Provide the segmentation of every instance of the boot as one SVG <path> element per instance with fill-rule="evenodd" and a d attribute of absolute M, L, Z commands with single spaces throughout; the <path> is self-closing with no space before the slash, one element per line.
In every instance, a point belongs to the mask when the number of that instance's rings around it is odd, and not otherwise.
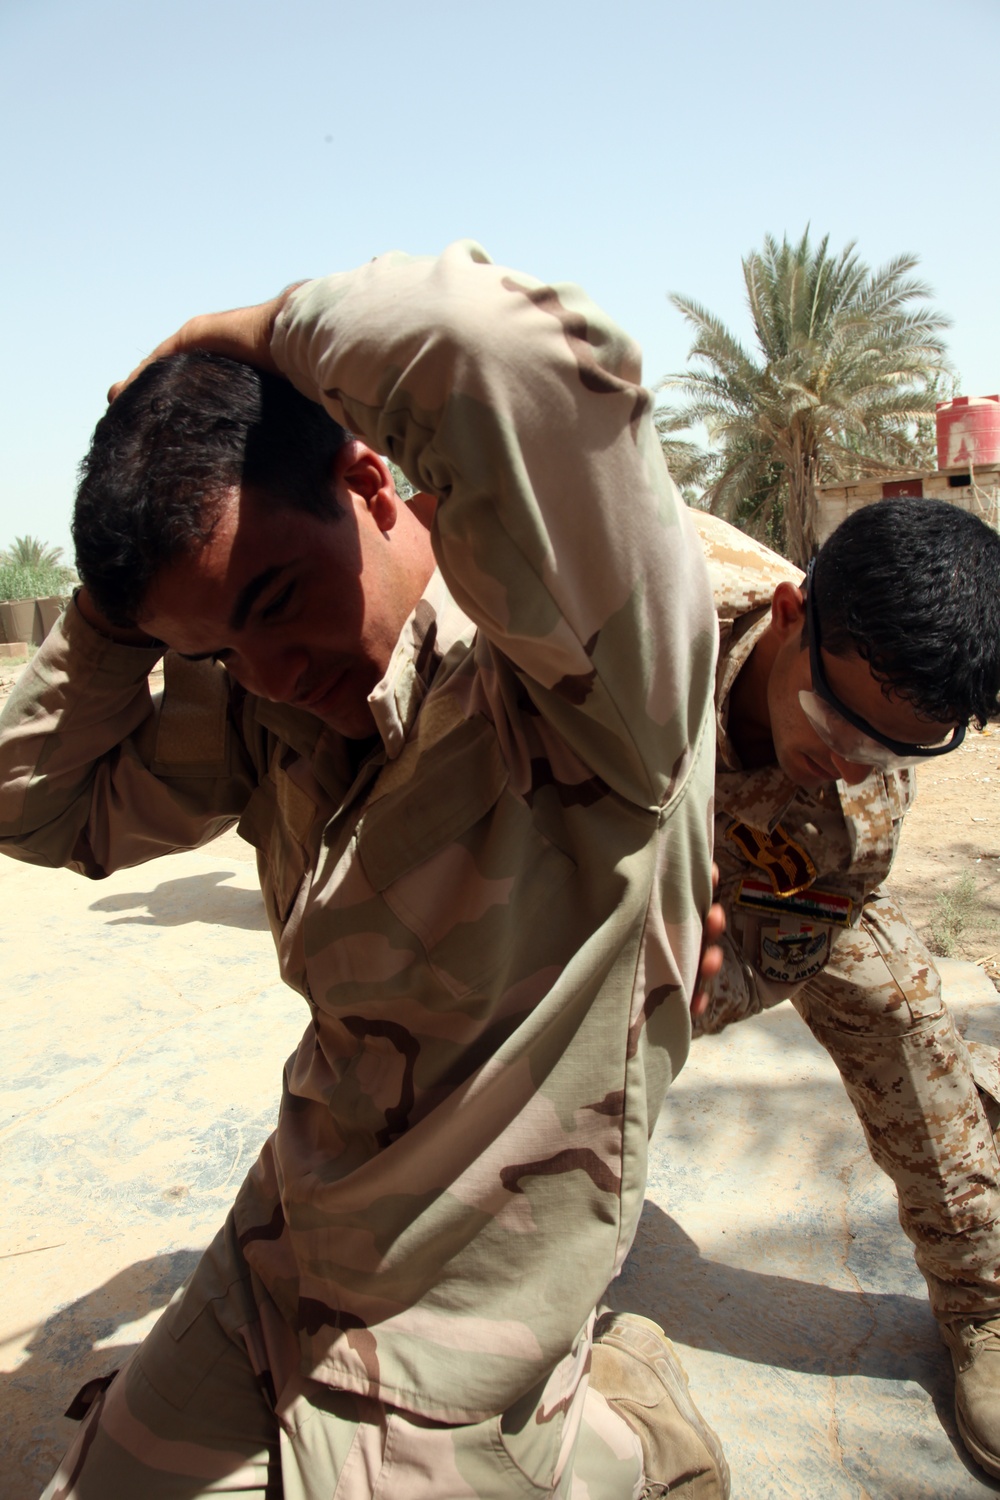
<path fill-rule="evenodd" d="M 991 1476 L 1000 1477 L 1000 1315 L 983 1321 L 941 1326 L 942 1335 L 951 1352 L 955 1371 L 955 1409 L 958 1428 L 968 1451 Z"/>
<path fill-rule="evenodd" d="M 695 1407 L 688 1391 L 688 1378 L 668 1339 L 654 1322 L 637 1315 L 605 1311 L 596 1321 L 590 1382 L 639 1436 L 643 1452 L 645 1479 L 642 1500 L 657 1500 L 660 1496 L 683 1497 L 687 1500 L 728 1500 L 731 1476 L 718 1438 Z"/>

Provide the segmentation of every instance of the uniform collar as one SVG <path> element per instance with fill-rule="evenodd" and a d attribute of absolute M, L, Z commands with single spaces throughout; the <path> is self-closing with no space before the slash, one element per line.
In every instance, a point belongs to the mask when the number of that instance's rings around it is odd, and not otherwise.
<path fill-rule="evenodd" d="M 395 759 L 403 749 L 416 715 L 443 659 L 457 642 L 471 640 L 476 627 L 453 601 L 439 570 L 435 570 L 419 602 L 404 624 L 385 675 L 369 696 L 368 701 L 388 758 Z"/>
<path fill-rule="evenodd" d="M 718 769 L 716 777 L 716 809 L 752 827 L 768 832 L 772 830 L 801 791 L 776 764 L 747 771 Z"/>

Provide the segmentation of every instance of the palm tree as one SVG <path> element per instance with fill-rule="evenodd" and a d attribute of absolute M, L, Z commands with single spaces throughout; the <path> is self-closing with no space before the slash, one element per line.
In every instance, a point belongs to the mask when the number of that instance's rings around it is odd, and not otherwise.
<path fill-rule="evenodd" d="M 60 565 L 63 554 L 63 548 L 46 544 L 39 539 L 28 535 L 15 538 L 14 542 L 7 550 L 5 555 L 11 563 L 29 567 L 54 568 Z"/>
<path fill-rule="evenodd" d="M 681 392 L 685 404 L 657 412 L 657 423 L 667 459 L 679 484 L 700 487 L 703 503 L 777 546 L 803 567 L 816 547 L 814 483 L 856 477 L 861 473 L 930 465 L 926 416 L 934 411 L 938 382 L 950 373 L 941 333 L 950 321 L 925 303 L 930 288 L 910 276 L 918 258 L 902 254 L 874 273 L 857 257 L 853 241 L 837 256 L 829 253 L 827 236 L 813 250 L 808 227 L 797 245 L 766 235 L 762 251 L 753 251 L 741 262 L 757 348 L 748 352 L 719 319 L 692 300 L 674 294 L 670 299 L 696 331 L 689 357 L 696 367 L 666 378 L 660 387 Z M 677 436 L 700 423 L 708 430 L 708 448 Z"/>
<path fill-rule="evenodd" d="M 416 492 L 412 483 L 407 479 L 402 470 L 394 461 L 387 459 L 386 461 L 392 476 L 397 493 L 402 500 L 406 501 Z"/>

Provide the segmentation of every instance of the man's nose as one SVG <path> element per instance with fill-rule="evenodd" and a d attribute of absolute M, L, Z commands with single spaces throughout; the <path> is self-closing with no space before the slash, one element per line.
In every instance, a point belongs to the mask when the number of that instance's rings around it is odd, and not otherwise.
<path fill-rule="evenodd" d="M 831 757 L 839 778 L 849 785 L 854 785 L 860 783 L 870 774 L 871 766 L 850 761 L 832 751 Z"/>

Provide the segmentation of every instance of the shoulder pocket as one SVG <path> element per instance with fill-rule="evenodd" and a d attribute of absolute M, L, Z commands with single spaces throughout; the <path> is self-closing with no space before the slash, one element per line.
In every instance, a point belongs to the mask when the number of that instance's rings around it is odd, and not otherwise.
<path fill-rule="evenodd" d="M 906 768 L 894 773 L 887 774 L 885 779 L 891 817 L 895 823 L 903 818 L 913 803 L 916 793 L 915 775 L 912 768 Z"/>

